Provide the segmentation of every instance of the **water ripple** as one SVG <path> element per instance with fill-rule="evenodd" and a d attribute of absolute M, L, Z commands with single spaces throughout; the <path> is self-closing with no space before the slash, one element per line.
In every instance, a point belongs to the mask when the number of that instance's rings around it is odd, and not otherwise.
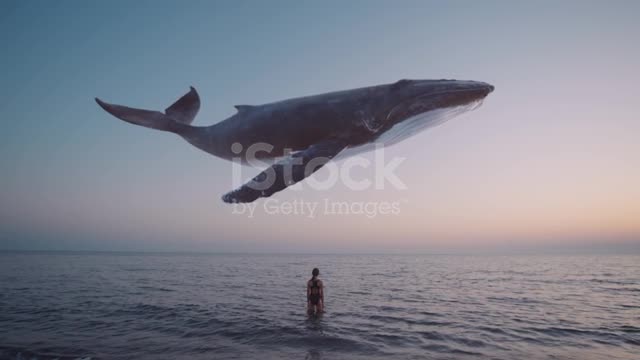
<path fill-rule="evenodd" d="M 33 254 L 2 253 L 0 257 L 0 359 L 152 359 L 161 358 L 218 359 L 391 359 L 515 359 L 635 359 L 640 350 L 640 286 L 640 258 L 636 256 L 567 257 L 563 256 L 370 256 L 164 255 L 72 254 L 43 253 Z M 319 266 L 326 284 L 326 314 L 318 319 L 305 317 L 305 283 L 309 269 Z"/>

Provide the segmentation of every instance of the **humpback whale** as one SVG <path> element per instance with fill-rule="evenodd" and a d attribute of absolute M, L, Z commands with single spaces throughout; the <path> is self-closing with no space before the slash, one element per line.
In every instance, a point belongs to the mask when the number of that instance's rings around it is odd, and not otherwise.
<path fill-rule="evenodd" d="M 302 180 L 339 155 L 346 156 L 372 149 L 371 144 L 382 143 L 386 146 L 396 143 L 425 129 L 478 106 L 495 87 L 485 82 L 452 80 L 411 80 L 403 79 L 394 83 L 289 99 L 261 105 L 235 105 L 237 113 L 222 121 L 210 126 L 191 126 L 200 106 L 200 97 L 194 88 L 162 112 L 134 108 L 108 103 L 96 98 L 98 105 L 113 116 L 130 123 L 154 129 L 176 133 L 194 146 L 210 154 L 227 160 L 238 159 L 251 163 L 252 158 L 274 162 L 271 166 L 242 186 L 222 196 L 222 200 L 227 203 L 250 202 L 262 197 L 268 197 Z M 269 151 L 251 152 L 251 147 L 256 144 L 267 144 Z"/>

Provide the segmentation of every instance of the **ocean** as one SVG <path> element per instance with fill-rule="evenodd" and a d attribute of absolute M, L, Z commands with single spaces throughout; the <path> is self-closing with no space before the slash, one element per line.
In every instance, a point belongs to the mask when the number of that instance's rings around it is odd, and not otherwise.
<path fill-rule="evenodd" d="M 274 255 L 211 254 L 0 252 L 0 359 L 582 359 L 640 359 L 640 256 L 628 255 L 491 255 L 474 256 L 452 255 Z M 313 267 L 318 267 L 325 286 L 325 315 L 309 319 L 305 313 L 306 285 Z"/>

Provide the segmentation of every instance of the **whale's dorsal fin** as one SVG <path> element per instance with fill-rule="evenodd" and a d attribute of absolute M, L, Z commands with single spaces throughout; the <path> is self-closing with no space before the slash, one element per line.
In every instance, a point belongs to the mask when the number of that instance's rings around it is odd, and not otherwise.
<path fill-rule="evenodd" d="M 234 105 L 234 106 L 237 110 L 240 113 L 252 110 L 255 106 L 251 105 Z"/>

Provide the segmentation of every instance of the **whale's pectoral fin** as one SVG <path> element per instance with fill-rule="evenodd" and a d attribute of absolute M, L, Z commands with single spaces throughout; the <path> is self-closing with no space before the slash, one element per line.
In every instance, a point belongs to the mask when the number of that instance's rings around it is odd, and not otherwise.
<path fill-rule="evenodd" d="M 315 144 L 304 150 L 293 154 L 283 160 L 278 162 L 255 177 L 243 186 L 226 194 L 222 198 L 225 203 L 248 203 L 262 197 L 268 197 L 300 181 L 309 176 L 323 166 L 347 146 L 346 142 L 340 139 L 329 139 Z"/>

